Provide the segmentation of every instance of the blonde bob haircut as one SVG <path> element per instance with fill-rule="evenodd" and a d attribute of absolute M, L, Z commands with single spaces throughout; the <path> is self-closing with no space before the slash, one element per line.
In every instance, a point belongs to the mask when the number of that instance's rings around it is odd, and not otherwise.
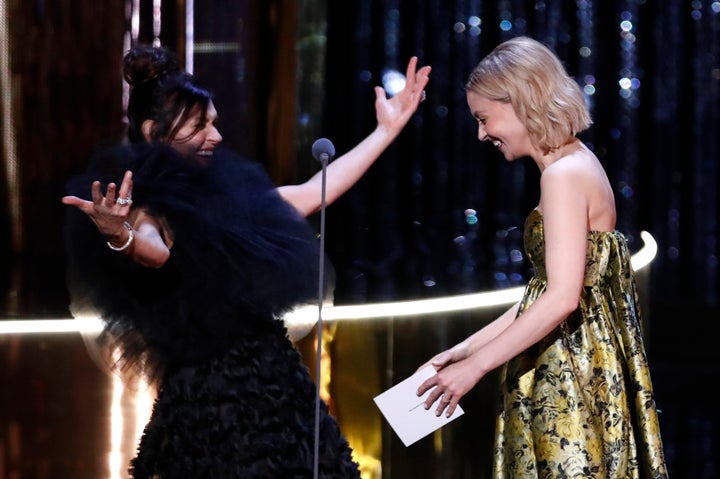
<path fill-rule="evenodd" d="M 466 92 L 472 92 L 491 100 L 510 103 L 519 119 L 528 130 L 532 142 L 546 154 L 566 144 L 574 138 L 576 134 L 586 129 L 593 123 L 582 91 L 576 81 L 569 76 L 557 56 L 548 48 L 539 42 L 527 37 L 516 37 L 500 44 L 476 66 L 470 75 L 465 87 Z"/>

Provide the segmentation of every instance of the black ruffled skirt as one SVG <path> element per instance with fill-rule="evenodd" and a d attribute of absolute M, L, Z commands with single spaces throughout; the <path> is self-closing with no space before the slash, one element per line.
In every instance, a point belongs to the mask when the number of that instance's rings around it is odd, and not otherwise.
<path fill-rule="evenodd" d="M 311 479 L 314 472 L 316 388 L 298 354 L 286 337 L 282 325 L 279 321 L 265 336 L 244 340 L 223 354 L 196 366 L 188 366 L 168 374 L 159 392 L 150 421 L 144 432 L 137 457 L 132 461 L 132 476 L 136 479 L 236 478 L 251 479 Z M 352 459 L 351 450 L 333 418 L 328 413 L 327 404 L 320 402 L 318 471 L 320 479 L 360 478 L 359 469 Z"/>

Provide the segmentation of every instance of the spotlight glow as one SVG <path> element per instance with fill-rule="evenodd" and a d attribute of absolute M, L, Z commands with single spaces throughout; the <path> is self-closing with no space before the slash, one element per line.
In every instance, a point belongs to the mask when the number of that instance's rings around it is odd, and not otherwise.
<path fill-rule="evenodd" d="M 361 305 L 329 306 L 324 305 L 321 311 L 323 321 L 378 319 L 392 317 L 426 315 L 509 305 L 519 300 L 522 296 L 524 286 L 506 289 L 420 300 L 365 304 Z M 0 334 L 65 333 L 69 332 L 92 333 L 101 331 L 101 320 L 93 317 L 83 317 L 83 318 L 71 319 L 0 320 Z M 648 266 L 657 254 L 657 244 L 650 233 L 644 231 L 640 233 L 645 245 L 632 258 L 632 268 L 638 271 Z M 318 319 L 319 312 L 316 306 L 309 306 L 299 308 L 285 316 L 286 323 L 293 325 L 313 325 Z"/>

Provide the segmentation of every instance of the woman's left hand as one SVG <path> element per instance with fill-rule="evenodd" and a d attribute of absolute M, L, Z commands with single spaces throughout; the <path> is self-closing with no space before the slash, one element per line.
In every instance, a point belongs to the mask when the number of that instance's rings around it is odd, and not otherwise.
<path fill-rule="evenodd" d="M 391 98 L 387 98 L 385 90 L 379 86 L 375 86 L 376 100 L 375 105 L 378 124 L 393 132 L 399 132 L 409 120 L 413 113 L 417 110 L 418 106 L 426 97 L 425 88 L 429 80 L 431 66 L 424 66 L 417 70 L 418 57 L 412 56 L 407 66 L 405 87 Z"/>

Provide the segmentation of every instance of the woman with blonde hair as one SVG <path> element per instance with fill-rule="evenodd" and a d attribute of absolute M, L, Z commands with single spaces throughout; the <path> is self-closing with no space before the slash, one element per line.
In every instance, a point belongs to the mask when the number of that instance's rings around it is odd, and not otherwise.
<path fill-rule="evenodd" d="M 667 473 L 647 358 L 643 343 L 637 288 L 625 236 L 616 229 L 616 211 L 612 187 L 598 158 L 576 135 L 590 126 L 592 122 L 581 90 L 552 51 L 532 38 L 518 37 L 500 44 L 475 67 L 466 85 L 467 102 L 478 125 L 478 139 L 491 142 L 509 162 L 529 156 L 541 171 L 539 204 L 526 218 L 524 229 L 525 251 L 535 270 L 522 299 L 498 318 L 458 344 L 429 360 L 438 372 L 419 387 L 418 396 L 430 391 L 424 405 L 439 414 L 452 415 L 462 397 L 492 370 L 503 365 L 500 407 L 496 422 L 494 478 L 667 478 Z"/>

